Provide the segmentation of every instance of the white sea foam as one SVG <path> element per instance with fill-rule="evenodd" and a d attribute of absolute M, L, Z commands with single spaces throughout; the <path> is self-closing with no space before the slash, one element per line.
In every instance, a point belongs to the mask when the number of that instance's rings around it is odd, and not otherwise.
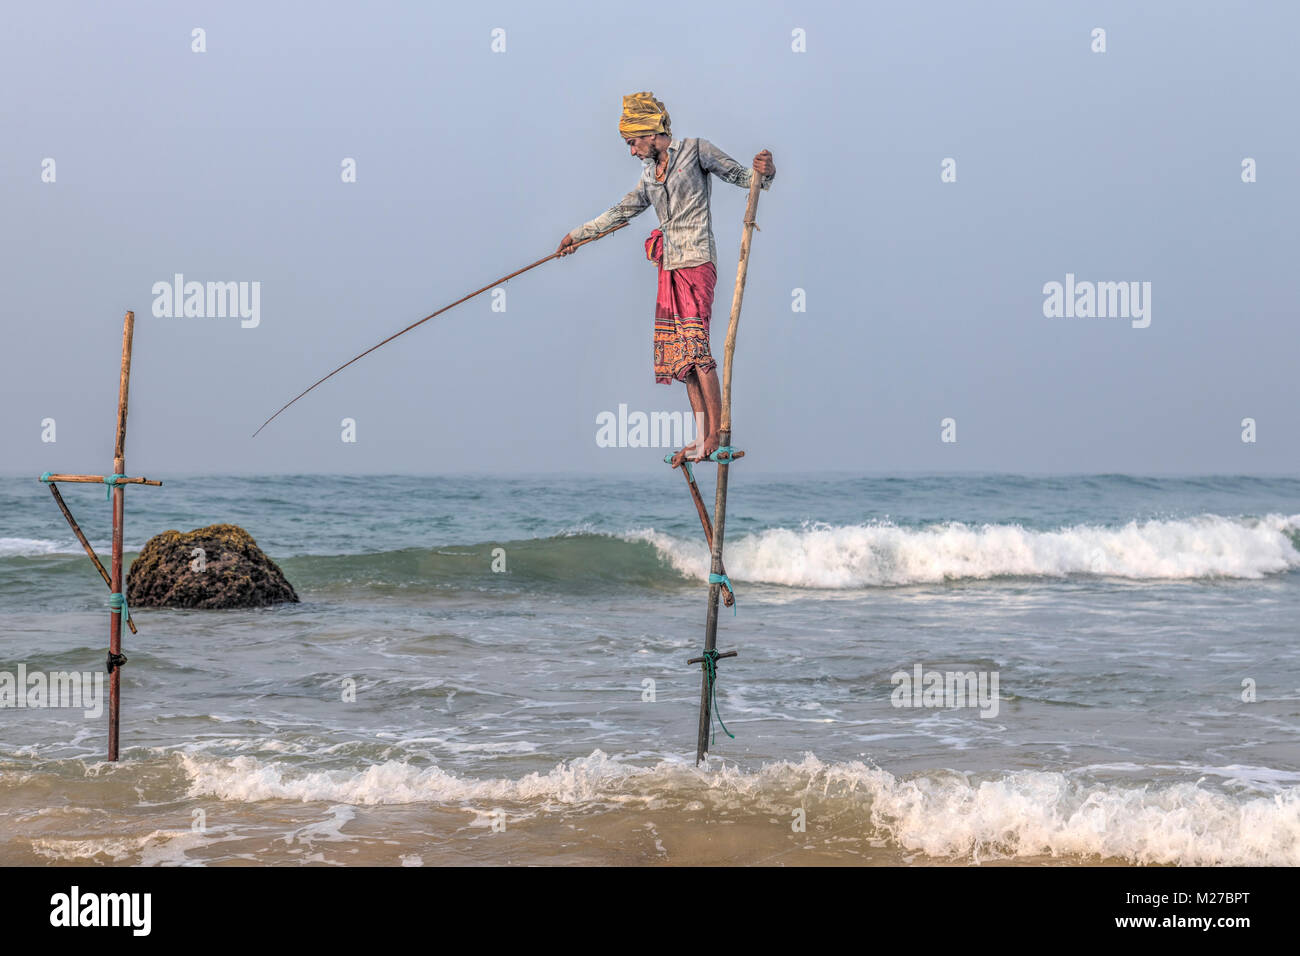
<path fill-rule="evenodd" d="M 653 770 L 616 763 L 598 752 L 593 757 L 559 766 L 548 774 L 530 774 L 518 780 L 465 778 L 436 767 L 417 767 L 393 759 L 358 771 L 340 770 L 299 771 L 284 763 L 266 762 L 244 755 L 224 759 L 180 753 L 179 759 L 191 779 L 190 795 L 249 802 L 276 799 L 361 805 L 423 803 L 468 804 L 478 801 L 538 802 L 546 806 L 594 802 L 607 791 L 613 778 L 633 778 Z"/>
<path fill-rule="evenodd" d="M 31 556 L 66 553 L 75 553 L 68 544 L 45 539 L 33 539 L 17 537 L 0 537 L 0 557 Z"/>
<path fill-rule="evenodd" d="M 203 834 L 188 830 L 156 830 L 140 836 L 128 837 L 89 837 L 78 839 L 35 839 L 31 845 L 34 852 L 51 860 L 62 862 L 120 862 L 129 861 L 140 866 L 177 865 L 188 862 L 187 852 L 221 840 L 214 840 Z"/>
<path fill-rule="evenodd" d="M 284 838 L 287 844 L 299 843 L 311 848 L 317 842 L 346 842 L 350 838 L 341 832 L 343 827 L 355 818 L 356 812 L 351 806 L 343 805 L 329 806 L 330 818 L 296 829 Z"/>
<path fill-rule="evenodd" d="M 59 554 L 80 555 L 84 553 L 80 545 L 72 538 L 61 541 L 46 539 L 36 539 L 17 537 L 0 537 L 0 557 L 24 557 Z M 108 550 L 110 541 L 91 541 L 93 547 L 101 554 Z M 123 549 L 127 552 L 140 552 L 142 545 L 127 542 Z"/>
<path fill-rule="evenodd" d="M 1300 530 L 1300 516 L 1271 514 L 1260 518 L 1234 518 L 1212 515 L 1166 520 L 1132 521 L 1122 526 L 1075 525 L 1048 531 L 1027 529 L 1017 524 L 968 525 L 954 521 L 911 529 L 886 523 L 840 526 L 814 524 L 798 529 L 772 529 L 727 540 L 728 575 L 737 580 L 807 588 L 843 589 L 1003 577 L 1063 577 L 1071 575 L 1099 575 L 1141 580 L 1219 578 L 1255 579 L 1300 567 L 1300 553 L 1292 536 Z M 708 554 L 695 539 L 683 540 L 650 529 L 627 533 L 625 539 L 649 541 L 678 572 L 697 579 L 708 578 Z"/>
<path fill-rule="evenodd" d="M 809 754 L 799 763 L 781 761 L 750 773 L 729 767 L 702 770 L 685 761 L 665 761 L 649 767 L 628 764 L 598 752 L 522 778 L 471 779 L 434 767 L 417 767 L 394 761 L 358 770 L 306 772 L 245 756 L 226 758 L 179 755 L 191 781 L 190 796 L 237 801 L 285 799 L 338 804 L 450 803 L 480 815 L 501 804 L 512 805 L 511 818 L 571 808 L 594 809 L 622 805 L 690 809 L 708 803 L 719 811 L 788 816 L 790 806 L 805 806 L 820 819 L 832 819 L 838 837 L 868 839 L 883 837 L 902 849 L 933 857 L 983 861 L 1041 856 L 1191 865 L 1300 865 L 1300 786 L 1262 795 L 1225 793 L 1197 782 L 1131 785 L 1098 782 L 1085 774 L 1032 771 L 974 776 L 941 770 L 904 779 L 860 762 L 826 764 Z"/>

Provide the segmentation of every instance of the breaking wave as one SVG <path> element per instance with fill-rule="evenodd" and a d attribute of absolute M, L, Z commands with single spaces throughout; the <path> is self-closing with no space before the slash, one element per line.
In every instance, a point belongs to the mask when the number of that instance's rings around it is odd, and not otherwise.
<path fill-rule="evenodd" d="M 968 525 L 957 521 L 912 528 L 883 523 L 846 526 L 811 525 L 798 530 L 772 529 L 727 541 L 727 570 L 735 580 L 808 588 L 864 588 L 1003 577 L 1058 578 L 1074 575 L 1110 576 L 1138 580 L 1215 578 L 1255 579 L 1300 568 L 1300 515 L 1241 518 L 1206 515 L 1174 520 L 1131 521 L 1120 527 L 1076 525 L 1053 530 L 1032 530 L 1017 524 Z M 629 535 L 634 540 L 648 540 L 679 573 L 693 578 L 706 579 L 708 555 L 699 542 L 680 540 L 650 529 Z"/>
<path fill-rule="evenodd" d="M 995 775 L 936 771 L 903 778 L 860 762 L 824 763 L 810 753 L 800 762 L 781 761 L 750 772 L 728 767 L 703 771 L 684 761 L 636 767 L 597 752 L 521 778 L 473 779 L 440 769 L 390 761 L 359 770 L 307 771 L 249 756 L 226 758 L 180 755 L 193 797 L 242 802 L 281 800 L 365 805 L 427 803 L 458 806 L 481 814 L 504 804 L 517 816 L 622 808 L 689 809 L 703 805 L 715 813 L 789 816 L 791 807 L 805 807 L 810 819 L 825 820 L 841 839 L 886 840 L 902 849 L 932 857 L 980 862 L 1031 857 L 1099 858 L 1145 864 L 1218 865 L 1300 865 L 1300 786 L 1276 787 L 1264 794 L 1230 794 L 1195 783 L 1131 786 L 1087 780 L 1084 772 L 1025 771 Z"/>

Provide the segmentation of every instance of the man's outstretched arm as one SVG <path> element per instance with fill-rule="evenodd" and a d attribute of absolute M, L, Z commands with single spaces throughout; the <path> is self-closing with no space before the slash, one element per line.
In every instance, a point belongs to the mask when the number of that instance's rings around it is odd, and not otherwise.
<path fill-rule="evenodd" d="M 613 227 L 634 217 L 643 211 L 650 203 L 643 185 L 639 182 L 636 188 L 629 192 L 621 201 L 599 216 L 566 234 L 556 250 L 562 255 L 567 255 L 574 251 L 572 244 L 604 232 Z"/>
<path fill-rule="evenodd" d="M 703 169 L 714 174 L 724 181 L 742 188 L 750 188 L 752 177 L 751 168 L 758 171 L 760 175 L 760 188 L 768 190 L 775 176 L 775 168 L 771 152 L 765 149 L 755 156 L 752 167 L 745 167 L 707 140 L 700 139 L 698 143 L 699 160 Z"/>

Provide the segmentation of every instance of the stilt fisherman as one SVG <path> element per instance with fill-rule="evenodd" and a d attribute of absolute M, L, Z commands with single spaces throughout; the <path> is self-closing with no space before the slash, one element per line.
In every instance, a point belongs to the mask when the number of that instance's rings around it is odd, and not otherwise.
<path fill-rule="evenodd" d="M 658 266 L 658 281 L 653 340 L 655 382 L 668 385 L 675 380 L 685 383 L 697 426 L 697 440 L 673 455 L 674 468 L 684 460 L 697 461 L 718 449 L 721 411 L 721 393 L 715 362 L 710 353 L 709 328 L 716 278 L 716 248 L 711 226 L 710 173 L 735 186 L 749 189 L 754 170 L 760 174 L 760 188 L 768 189 L 776 174 L 772 156 L 766 148 L 754 157 L 752 168 L 744 167 L 704 138 L 672 139 L 666 106 L 647 91 L 624 96 L 619 131 L 632 156 L 642 161 L 644 167 L 636 186 L 614 207 L 565 235 L 557 250 L 562 255 L 568 255 L 574 243 L 603 232 L 641 213 L 652 204 L 661 224 L 645 242 L 647 258 Z"/>

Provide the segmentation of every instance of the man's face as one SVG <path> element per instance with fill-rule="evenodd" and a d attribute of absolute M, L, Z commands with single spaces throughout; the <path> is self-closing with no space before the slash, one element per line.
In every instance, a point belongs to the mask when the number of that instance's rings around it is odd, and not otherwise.
<path fill-rule="evenodd" d="M 655 147 L 654 142 L 656 138 L 656 134 L 648 134 L 639 136 L 626 138 L 625 142 L 629 146 L 631 155 L 643 162 L 648 159 L 653 159 L 657 161 L 659 152 Z"/>

